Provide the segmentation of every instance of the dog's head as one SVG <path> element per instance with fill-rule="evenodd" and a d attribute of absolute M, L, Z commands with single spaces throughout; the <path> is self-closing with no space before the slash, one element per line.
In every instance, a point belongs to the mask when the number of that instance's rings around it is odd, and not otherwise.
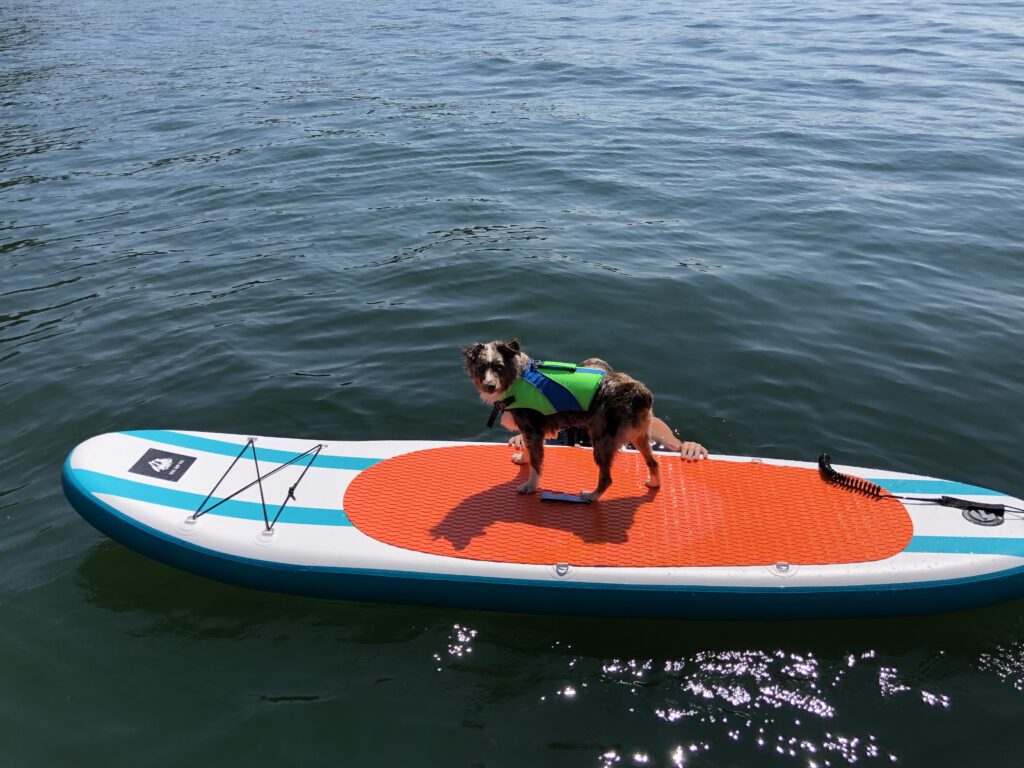
<path fill-rule="evenodd" d="M 485 402 L 493 403 L 504 397 L 505 393 L 524 369 L 528 358 L 522 351 L 518 340 L 514 338 L 506 341 L 493 341 L 485 344 L 479 343 L 463 349 L 467 371 Z"/>

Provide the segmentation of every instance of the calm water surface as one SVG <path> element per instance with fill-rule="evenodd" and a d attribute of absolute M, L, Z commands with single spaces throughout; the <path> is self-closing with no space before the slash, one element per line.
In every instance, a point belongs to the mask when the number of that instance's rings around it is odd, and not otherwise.
<path fill-rule="evenodd" d="M 76 442 L 107 430 L 167 427 L 333 439 L 498 439 L 460 368 L 459 345 L 515 333 L 534 354 L 561 360 L 603 356 L 653 387 L 660 416 L 716 452 L 807 459 L 829 449 L 837 461 L 948 477 L 1024 495 L 1024 2 L 981 2 L 638 2 L 201 2 L 6 0 L 0 7 L 0 501 L 0 731 L 7 765 L 187 765 L 672 766 L 1019 765 L 1024 741 L 1024 601 L 951 616 L 874 622 L 696 623 L 554 618 L 303 600 L 235 589 L 162 567 L 106 540 L 72 512 L 59 490 L 60 463 Z"/>

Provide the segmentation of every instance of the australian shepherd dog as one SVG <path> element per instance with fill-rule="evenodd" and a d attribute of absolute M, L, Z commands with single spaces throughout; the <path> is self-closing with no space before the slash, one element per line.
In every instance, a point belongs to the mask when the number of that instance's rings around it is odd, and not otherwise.
<path fill-rule="evenodd" d="M 568 427 L 583 427 L 589 432 L 595 461 L 598 467 L 598 483 L 594 490 L 580 494 L 584 501 L 596 501 L 612 483 L 611 466 L 618 449 L 630 442 L 642 453 L 649 470 L 648 487 L 654 488 L 660 485 L 659 467 L 652 453 L 649 432 L 652 414 L 653 395 L 646 386 L 626 374 L 614 371 L 604 360 L 592 358 L 582 362 L 581 367 L 599 368 L 606 372 L 587 410 L 564 411 L 546 415 L 528 408 L 511 408 L 503 412 L 502 425 L 521 432 L 527 456 L 512 459 L 530 465 L 530 478 L 517 488 L 520 494 L 533 493 L 537 488 L 543 469 L 545 439 Z M 500 410 L 509 389 L 530 365 L 530 359 L 522 350 L 518 341 L 514 339 L 476 344 L 463 350 L 467 372 L 477 388 L 482 400 Z"/>

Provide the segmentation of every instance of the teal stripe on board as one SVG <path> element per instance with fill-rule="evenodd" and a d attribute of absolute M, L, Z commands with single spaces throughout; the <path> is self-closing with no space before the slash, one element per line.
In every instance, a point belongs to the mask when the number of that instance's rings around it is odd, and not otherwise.
<path fill-rule="evenodd" d="M 74 476 L 84 489 L 93 494 L 101 493 L 193 512 L 197 510 L 204 499 L 205 495 L 119 478 L 90 470 L 72 469 Z M 296 506 L 289 504 L 283 511 L 279 522 L 315 525 L 347 526 L 352 525 L 341 508 L 331 509 Z M 232 499 L 222 504 L 207 514 L 241 519 L 263 521 L 263 507 L 259 503 Z M 267 514 L 272 518 L 280 505 L 280 500 L 267 500 Z M 213 496 L 207 503 L 208 507 L 221 499 Z"/>
<path fill-rule="evenodd" d="M 1019 557 L 1024 557 L 1024 538 L 955 537 L 933 536 L 913 536 L 904 552 L 994 555 L 1007 555 Z"/>
<path fill-rule="evenodd" d="M 188 449 L 234 457 L 238 455 L 244 444 L 193 435 L 167 430 L 137 430 L 122 433 L 141 439 Z M 324 469 L 363 470 L 379 462 L 377 458 L 330 455 L 322 453 L 314 461 L 314 467 Z M 301 455 L 301 453 L 261 447 L 257 441 L 257 458 L 272 463 L 285 463 Z M 252 455 L 248 450 L 242 458 L 252 460 Z M 310 449 L 316 445 L 316 441 L 310 441 Z"/>
<path fill-rule="evenodd" d="M 898 478 L 869 479 L 868 481 L 874 483 L 895 494 L 927 494 L 1004 496 L 1000 492 L 971 485 L 950 481 L 930 479 Z"/>

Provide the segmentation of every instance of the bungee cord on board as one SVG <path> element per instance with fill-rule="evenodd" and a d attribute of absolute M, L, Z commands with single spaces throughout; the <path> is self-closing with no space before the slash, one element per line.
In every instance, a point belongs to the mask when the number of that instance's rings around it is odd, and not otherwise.
<path fill-rule="evenodd" d="M 258 484 L 266 532 L 271 532 L 288 502 L 295 499 L 295 491 L 323 448 L 324 444 L 317 444 L 265 474 L 260 473 L 254 438 L 250 437 L 224 473 L 189 519 L 193 521 L 239 495 L 253 486 Z M 290 486 L 287 493 L 272 520 L 269 519 L 263 488 L 262 481 L 311 454 L 312 455 L 296 482 Z M 256 479 L 230 495 L 205 508 L 205 506 L 220 485 L 244 454 L 247 449 L 251 449 L 256 475 Z"/>

